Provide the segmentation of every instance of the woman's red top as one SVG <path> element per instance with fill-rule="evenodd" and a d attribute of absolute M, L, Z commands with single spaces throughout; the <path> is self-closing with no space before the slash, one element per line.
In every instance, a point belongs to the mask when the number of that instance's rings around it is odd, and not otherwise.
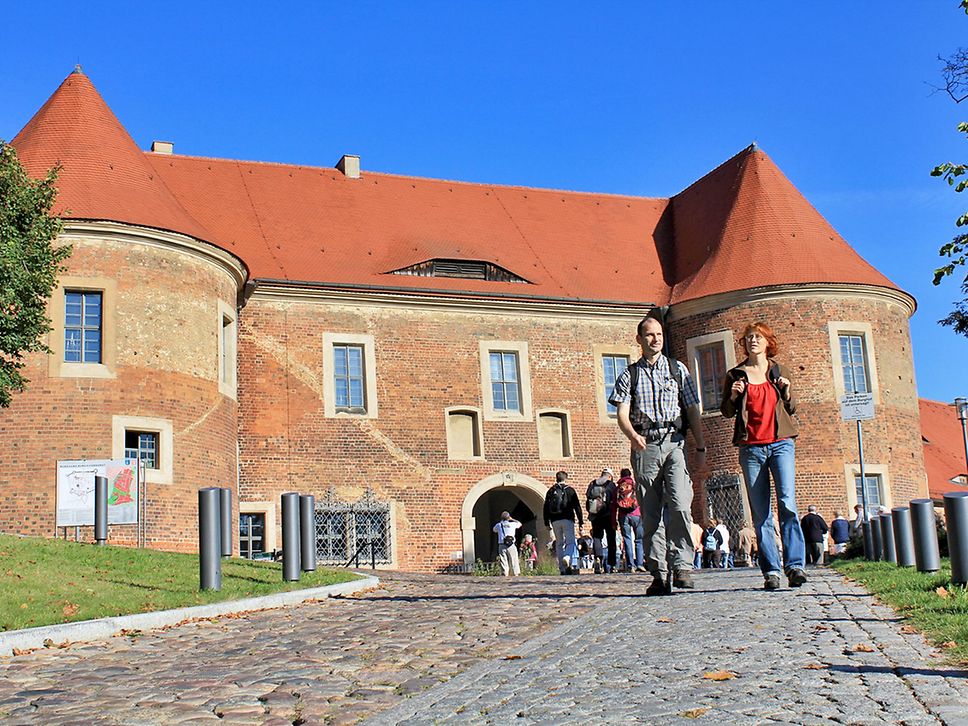
<path fill-rule="evenodd" d="M 777 441 L 776 434 L 776 408 L 778 401 L 778 394 L 775 387 L 769 381 L 759 384 L 746 384 L 747 435 L 744 444 L 755 445 L 769 444 Z"/>

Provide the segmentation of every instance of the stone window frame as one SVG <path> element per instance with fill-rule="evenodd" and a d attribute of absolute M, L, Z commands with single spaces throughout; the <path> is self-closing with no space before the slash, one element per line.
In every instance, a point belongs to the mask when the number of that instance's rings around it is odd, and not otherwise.
<path fill-rule="evenodd" d="M 375 341 L 374 336 L 367 334 L 325 332 L 323 336 L 323 393 L 325 418 L 343 418 L 374 419 L 378 418 L 377 384 L 375 354 Z M 365 412 L 338 411 L 335 404 L 335 368 L 333 350 L 335 345 L 344 345 L 359 346 L 363 348 Z"/>
<path fill-rule="evenodd" d="M 217 344 L 218 350 L 217 369 L 218 391 L 231 399 L 237 400 L 238 324 L 236 310 L 221 300 L 217 304 Z"/>
<path fill-rule="evenodd" d="M 870 381 L 870 391 L 873 395 L 875 405 L 880 404 L 881 400 L 872 327 L 869 322 L 851 321 L 829 321 L 828 326 L 829 342 L 831 357 L 835 398 L 838 405 L 845 392 L 843 377 L 843 368 L 840 356 L 839 336 L 842 334 L 859 335 L 863 337 L 865 360 L 868 367 L 867 371 Z"/>
<path fill-rule="evenodd" d="M 52 328 L 48 338 L 48 344 L 52 352 L 48 357 L 48 375 L 53 378 L 115 378 L 117 363 L 117 283 L 113 279 L 97 276 L 87 277 L 70 275 L 60 277 L 50 299 L 49 310 Z M 101 363 L 65 362 L 65 317 L 66 309 L 65 294 L 67 290 L 82 292 L 97 292 L 101 294 L 102 329 L 101 342 Z"/>
<path fill-rule="evenodd" d="M 890 470 L 889 465 L 865 462 L 864 470 L 866 476 L 877 475 L 880 479 L 881 505 L 889 508 L 893 507 L 893 497 L 890 479 Z M 862 503 L 857 500 L 856 483 L 856 477 L 860 476 L 860 464 L 851 462 L 844 465 L 844 473 L 847 496 L 847 512 L 852 513 L 854 506 Z"/>
<path fill-rule="evenodd" d="M 240 501 L 238 505 L 238 514 L 263 514 L 265 518 L 264 535 L 264 539 L 263 544 L 265 552 L 271 552 L 277 548 L 277 532 L 276 503 L 272 501 Z M 238 521 L 236 521 L 236 531 L 238 528 Z"/>
<path fill-rule="evenodd" d="M 539 460 L 546 461 L 562 461 L 572 459 L 574 456 L 571 416 L 569 411 L 561 408 L 541 408 L 536 411 L 535 421 L 539 453 Z M 562 457 L 553 456 L 547 456 L 541 445 L 541 431 L 540 427 L 542 418 L 546 416 L 554 416 L 562 419 L 564 429 L 562 443 L 564 449 Z"/>
<path fill-rule="evenodd" d="M 692 377 L 700 398 L 700 409 L 703 417 L 711 417 L 722 416 L 718 406 L 711 408 L 707 410 L 702 399 L 702 382 L 700 371 L 699 349 L 719 343 L 723 346 L 726 372 L 737 365 L 736 356 L 736 342 L 732 329 L 727 329 L 687 339 L 686 344 L 686 354 L 687 360 L 683 361 Z"/>
<path fill-rule="evenodd" d="M 469 406 L 458 406 L 445 407 L 444 411 L 447 446 L 447 455 L 449 460 L 466 461 L 480 461 L 485 460 L 483 435 L 482 416 L 480 408 Z M 454 452 L 456 448 L 451 427 L 451 417 L 455 414 L 469 414 L 474 417 L 474 423 L 476 434 L 476 447 L 479 454 L 468 456 L 461 456 Z"/>
<path fill-rule="evenodd" d="M 481 340 L 479 346 L 482 396 L 485 421 L 532 421 L 533 419 L 529 354 L 529 344 L 525 341 Z M 509 352 L 517 354 L 521 410 L 517 412 L 494 409 L 490 372 L 490 352 Z"/>
<path fill-rule="evenodd" d="M 154 469 L 145 468 L 145 481 L 150 484 L 173 484 L 173 463 L 174 459 L 173 442 L 173 426 L 171 420 L 160 418 L 137 416 L 113 415 L 112 420 L 112 459 L 119 460 L 125 458 L 125 435 L 126 431 L 153 432 L 158 434 L 158 468 Z"/>
<path fill-rule="evenodd" d="M 602 358 L 607 355 L 612 356 L 623 356 L 628 357 L 630 364 L 638 360 L 641 356 L 640 350 L 630 346 L 607 344 L 593 344 L 592 351 L 594 362 L 595 399 L 598 418 L 600 424 L 612 427 L 617 425 L 617 414 L 609 414 L 605 392 L 604 372 L 602 366 Z"/>

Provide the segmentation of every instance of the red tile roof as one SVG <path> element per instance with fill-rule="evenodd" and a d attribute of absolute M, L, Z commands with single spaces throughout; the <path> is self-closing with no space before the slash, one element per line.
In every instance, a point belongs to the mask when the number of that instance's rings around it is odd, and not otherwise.
<path fill-rule="evenodd" d="M 182 232 L 223 247 L 247 262 L 252 278 L 456 291 L 666 304 L 736 289 L 791 283 L 844 282 L 896 287 L 854 253 L 761 151 L 748 148 L 670 200 L 465 183 L 367 172 L 352 180 L 335 169 L 146 153 L 139 150 L 84 74 L 72 73 L 12 142 L 31 174 L 40 175 L 57 161 L 63 164 L 58 205 L 80 219 L 107 219 Z M 532 284 L 390 275 L 393 270 L 436 258 L 476 260 L 497 264 Z"/>
<path fill-rule="evenodd" d="M 964 443 L 962 428 L 953 405 L 928 400 L 919 399 L 920 417 L 926 473 L 928 477 L 929 496 L 933 499 L 940 500 L 945 492 L 956 491 L 968 491 L 968 487 L 952 482 L 953 478 L 966 475 L 966 465 Z"/>

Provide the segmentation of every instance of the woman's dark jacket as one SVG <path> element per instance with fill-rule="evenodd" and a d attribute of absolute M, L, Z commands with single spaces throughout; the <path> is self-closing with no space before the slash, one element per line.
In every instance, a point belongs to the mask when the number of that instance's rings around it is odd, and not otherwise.
<path fill-rule="evenodd" d="M 777 401 L 775 413 L 775 440 L 798 436 L 798 427 L 792 415 L 796 412 L 797 403 L 795 395 L 790 389 L 790 400 L 784 400 L 782 391 L 776 379 L 782 377 L 792 381 L 787 368 L 769 358 L 769 368 L 767 374 L 767 379 L 777 391 Z M 747 435 L 748 415 L 746 407 L 746 388 L 736 401 L 731 400 L 731 389 L 734 382 L 738 380 L 748 381 L 747 374 L 742 368 L 747 361 L 728 371 L 724 381 L 721 408 L 721 413 L 728 418 L 735 417 L 733 444 L 737 446 L 742 444 Z"/>

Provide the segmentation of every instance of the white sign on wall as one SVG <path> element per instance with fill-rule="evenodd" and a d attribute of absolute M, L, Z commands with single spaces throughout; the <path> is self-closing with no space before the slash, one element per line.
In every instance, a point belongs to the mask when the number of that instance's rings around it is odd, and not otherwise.
<path fill-rule="evenodd" d="M 134 458 L 115 461 L 103 460 L 71 461 L 57 461 L 56 527 L 79 526 L 94 526 L 94 503 L 95 475 L 105 476 L 108 480 L 108 524 L 133 524 L 138 522 L 138 462 Z"/>
<path fill-rule="evenodd" d="M 847 421 L 868 420 L 875 418 L 874 407 L 874 398 L 873 393 L 854 393 L 845 395 L 841 399 L 842 420 Z"/>

